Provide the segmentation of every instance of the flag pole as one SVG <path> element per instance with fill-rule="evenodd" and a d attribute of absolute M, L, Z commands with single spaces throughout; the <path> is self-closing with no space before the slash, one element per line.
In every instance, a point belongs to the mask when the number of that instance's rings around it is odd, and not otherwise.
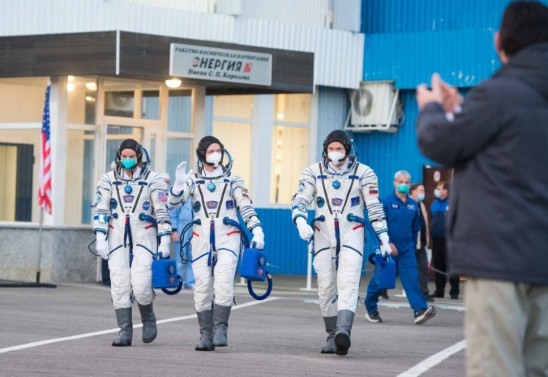
<path fill-rule="evenodd" d="M 36 284 L 40 284 L 41 261 L 41 256 L 43 228 L 43 219 L 44 215 L 43 214 L 44 210 L 42 206 L 40 208 L 39 233 L 39 237 L 38 248 L 37 261 L 36 280 Z"/>

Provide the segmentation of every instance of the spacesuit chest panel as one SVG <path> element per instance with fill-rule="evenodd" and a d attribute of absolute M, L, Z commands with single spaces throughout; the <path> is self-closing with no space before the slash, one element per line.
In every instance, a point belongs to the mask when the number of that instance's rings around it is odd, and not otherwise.
<path fill-rule="evenodd" d="M 195 215 L 210 218 L 216 218 L 218 217 L 227 210 L 235 209 L 235 202 L 230 196 L 230 179 L 226 178 L 221 178 L 217 179 L 197 179 L 195 182 L 194 201 L 194 205 L 193 207 Z"/>
<path fill-rule="evenodd" d="M 339 175 L 331 174 L 322 170 L 316 180 L 316 190 L 317 194 L 316 201 L 317 211 L 323 214 L 331 214 L 335 212 L 341 213 L 350 211 L 354 213 L 354 209 L 363 210 L 363 201 L 361 197 L 359 183 L 359 177 L 355 175 L 355 169 L 347 174 Z"/>
<path fill-rule="evenodd" d="M 114 193 L 111 200 L 111 208 L 112 212 L 118 212 L 122 214 L 130 214 L 143 212 L 150 213 L 151 209 L 151 201 L 148 192 L 148 182 L 140 180 L 138 181 L 129 181 L 125 182 L 121 181 L 117 181 L 113 182 Z"/>

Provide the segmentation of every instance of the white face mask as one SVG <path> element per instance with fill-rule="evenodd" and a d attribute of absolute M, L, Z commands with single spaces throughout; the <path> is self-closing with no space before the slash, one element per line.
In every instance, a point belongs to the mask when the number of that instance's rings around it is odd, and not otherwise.
<path fill-rule="evenodd" d="M 346 157 L 344 153 L 337 151 L 331 151 L 329 152 L 328 153 L 328 159 L 335 164 L 342 162 L 342 160 Z"/>
<path fill-rule="evenodd" d="M 213 164 L 215 168 L 216 167 L 217 167 L 219 163 L 220 163 L 222 158 L 222 154 L 218 152 L 214 152 L 208 155 L 207 154 L 206 161 L 209 163 Z"/>
<path fill-rule="evenodd" d="M 439 199 L 441 198 L 441 191 L 439 189 L 435 189 L 434 192 L 434 196 Z"/>

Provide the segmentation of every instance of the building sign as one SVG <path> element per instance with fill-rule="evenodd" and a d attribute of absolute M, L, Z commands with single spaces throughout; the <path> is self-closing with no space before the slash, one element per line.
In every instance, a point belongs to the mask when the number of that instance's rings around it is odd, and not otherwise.
<path fill-rule="evenodd" d="M 170 63 L 169 72 L 171 76 L 182 77 L 214 81 L 218 81 L 256 85 L 270 86 L 272 75 L 272 54 L 216 48 L 184 44 L 172 43 L 170 50 Z"/>

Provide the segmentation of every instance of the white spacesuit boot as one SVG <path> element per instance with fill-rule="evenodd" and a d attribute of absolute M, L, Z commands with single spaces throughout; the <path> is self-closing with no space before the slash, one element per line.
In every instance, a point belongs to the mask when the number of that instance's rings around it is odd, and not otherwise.
<path fill-rule="evenodd" d="M 138 304 L 141 316 L 141 320 L 143 325 L 142 334 L 142 339 L 144 343 L 150 343 L 156 338 L 157 334 L 156 318 L 153 309 L 153 304 L 151 303 L 148 305 L 144 305 Z"/>
<path fill-rule="evenodd" d="M 130 306 L 129 308 L 115 309 L 116 316 L 118 325 L 120 328 L 118 335 L 113 341 L 111 346 L 131 346 L 133 332 L 132 317 L 132 309 Z"/>
<path fill-rule="evenodd" d="M 325 325 L 326 331 L 329 334 L 326 340 L 326 344 L 321 348 L 321 353 L 332 354 L 336 352 L 336 346 L 334 341 L 337 324 L 337 316 L 331 317 L 323 317 Z"/>
<path fill-rule="evenodd" d="M 197 312 L 197 315 L 200 328 L 200 335 L 201 333 L 200 341 L 195 348 L 196 351 L 211 351 L 215 349 L 215 346 L 212 341 L 213 339 L 213 310 L 207 310 L 203 311 Z"/>
<path fill-rule="evenodd" d="M 218 347 L 223 347 L 227 346 L 227 336 L 228 322 L 231 310 L 231 306 L 226 306 L 214 304 L 214 309 L 213 319 L 214 325 L 214 335 L 213 344 Z"/>
<path fill-rule="evenodd" d="M 342 310 L 338 312 L 337 323 L 337 330 L 335 335 L 336 355 L 346 355 L 351 344 L 350 338 L 353 321 L 355 313 L 349 310 Z"/>

